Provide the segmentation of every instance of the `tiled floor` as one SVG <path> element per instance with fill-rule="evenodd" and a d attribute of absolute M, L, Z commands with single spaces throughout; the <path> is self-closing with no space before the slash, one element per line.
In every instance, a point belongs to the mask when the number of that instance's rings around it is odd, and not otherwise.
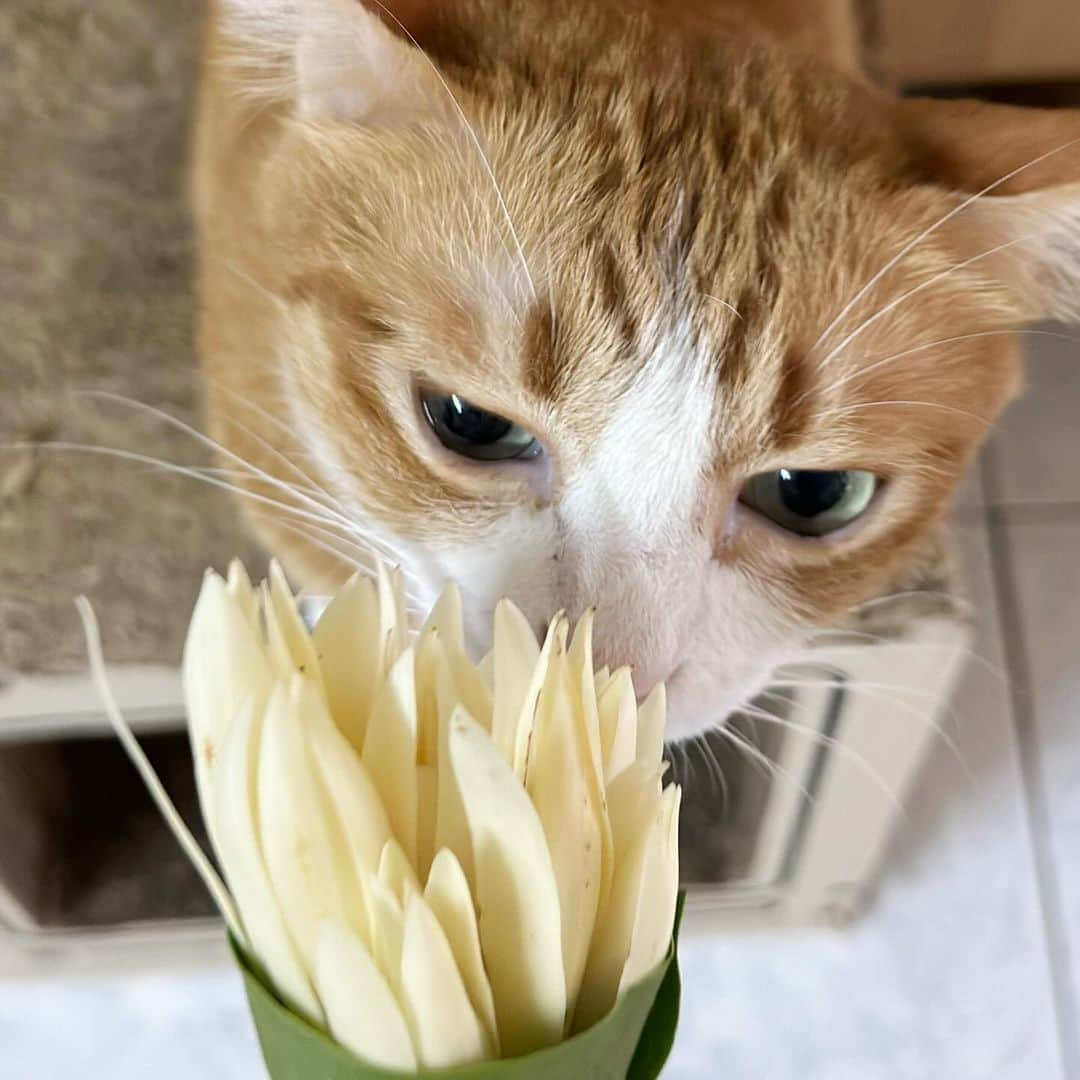
<path fill-rule="evenodd" d="M 682 951 L 686 1002 L 677 1046 L 666 1076 L 676 1080 L 1069 1080 L 1080 1078 L 1080 430 L 1080 342 L 1032 337 L 1031 392 L 1010 414 L 963 501 L 960 534 L 972 594 L 981 612 L 977 659 L 968 668 L 951 723 L 957 752 L 940 747 L 908 801 L 908 818 L 898 837 L 878 902 L 861 924 L 846 931 L 729 935 L 688 941 Z M 225 972 L 88 981 L 0 983 L 0 1039 L 6 1075 L 65 1080 L 75 1065 L 88 1078 L 185 1080 L 207 1075 L 252 1080 L 262 1075 L 236 980 Z"/>

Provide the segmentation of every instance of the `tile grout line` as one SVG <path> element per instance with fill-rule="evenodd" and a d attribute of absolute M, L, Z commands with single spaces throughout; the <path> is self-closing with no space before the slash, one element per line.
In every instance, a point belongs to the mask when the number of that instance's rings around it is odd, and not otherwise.
<path fill-rule="evenodd" d="M 1049 840 L 1050 818 L 1033 707 L 1031 664 L 1022 625 L 1008 508 L 989 496 L 985 510 L 992 579 L 997 601 L 1002 647 L 1009 676 L 1009 693 L 1040 912 L 1050 978 L 1063 1077 L 1080 1076 L 1080 1033 L 1077 1029 L 1077 999 L 1072 972 L 1066 960 L 1069 954 L 1061 897 L 1061 886 Z M 982 454 L 982 484 L 988 496 L 996 494 L 998 476 L 992 444 Z"/>

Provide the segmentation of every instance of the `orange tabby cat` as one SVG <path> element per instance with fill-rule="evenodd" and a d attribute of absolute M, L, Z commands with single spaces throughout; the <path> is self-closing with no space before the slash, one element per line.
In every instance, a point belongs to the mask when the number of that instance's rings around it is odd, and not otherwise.
<path fill-rule="evenodd" d="M 1080 114 L 891 98 L 858 74 L 854 31 L 843 0 L 689 3 L 666 0 L 371 0 L 216 0 L 210 20 L 195 169 L 201 252 L 201 342 L 213 434 L 264 475 L 243 480 L 259 532 L 307 587 L 322 589 L 377 552 L 400 562 L 417 603 L 427 603 L 445 576 L 461 581 L 478 626 L 507 592 L 536 620 L 597 602 L 598 661 L 633 662 L 638 690 L 667 679 L 674 738 L 718 721 L 814 630 L 881 590 L 932 536 L 979 441 L 1022 382 L 1014 330 L 1035 317 L 1080 315 Z"/>

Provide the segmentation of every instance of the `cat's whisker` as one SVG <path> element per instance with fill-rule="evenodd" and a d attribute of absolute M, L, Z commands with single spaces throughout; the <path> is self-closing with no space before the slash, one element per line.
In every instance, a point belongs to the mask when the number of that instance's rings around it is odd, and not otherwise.
<path fill-rule="evenodd" d="M 337 520 L 346 528 L 349 523 L 348 518 L 333 508 L 300 493 L 295 486 L 267 472 L 184 421 L 166 411 L 134 398 L 106 391 L 94 390 L 73 391 L 78 396 L 109 401 L 146 414 L 185 434 L 196 442 L 237 465 L 252 476 L 301 499 L 307 504 Z"/>
<path fill-rule="evenodd" d="M 825 420 L 877 407 L 919 407 L 942 411 L 969 419 L 987 427 L 992 424 L 993 419 L 943 403 L 901 399 L 886 400 L 866 402 L 857 402 L 816 412 L 816 419 Z"/>
<path fill-rule="evenodd" d="M 879 606 L 885 603 L 921 597 L 926 597 L 947 602 L 968 613 L 973 612 L 973 605 L 965 598 L 959 595 L 940 590 L 920 589 L 911 589 L 907 590 L 898 590 L 891 593 L 870 598 L 852 605 L 846 610 L 850 614 L 858 614 Z"/>
<path fill-rule="evenodd" d="M 898 640 L 887 635 L 855 630 L 829 629 L 812 633 L 807 640 L 812 643 L 823 642 L 827 648 L 830 639 L 835 638 L 842 639 L 834 643 L 840 646 L 845 644 L 843 638 L 856 638 L 862 641 L 878 643 L 891 649 L 917 650 L 941 650 L 941 645 L 935 642 Z M 1010 682 L 1009 676 L 1002 668 L 971 648 L 966 647 L 961 650 L 966 659 L 978 665 L 1005 685 Z M 814 654 L 811 650 L 804 654 L 805 659 L 811 659 Z"/>
<path fill-rule="evenodd" d="M 789 783 L 801 794 L 807 803 L 814 805 L 816 801 L 807 789 L 785 769 L 766 755 L 757 747 L 727 726 L 722 724 L 712 727 L 714 731 L 764 769 L 764 775 L 771 778 L 777 776 Z"/>
<path fill-rule="evenodd" d="M 224 260 L 224 264 L 229 270 L 254 289 L 262 296 L 270 301 L 279 311 L 284 312 L 288 311 L 288 306 L 284 299 L 273 292 L 232 259 Z"/>
<path fill-rule="evenodd" d="M 726 807 L 727 799 L 727 788 L 726 781 L 719 763 L 709 745 L 706 733 L 702 732 L 690 740 L 690 745 L 696 747 L 704 763 L 707 775 L 712 783 L 712 790 L 722 792 L 723 803 Z"/>
<path fill-rule="evenodd" d="M 901 304 L 933 285 L 981 260 L 1018 245 L 1041 239 L 1040 234 L 1028 234 L 1003 242 L 960 261 L 935 274 L 897 296 L 870 315 L 835 346 L 820 362 L 819 366 L 823 369 L 852 342 L 879 320 L 888 314 Z"/>
<path fill-rule="evenodd" d="M 953 755 L 967 777 L 971 775 L 955 737 L 949 734 L 942 723 L 938 722 L 927 708 L 904 698 L 905 693 L 916 694 L 918 699 L 938 703 L 936 695 L 925 694 L 908 686 L 857 681 L 843 684 L 845 691 L 862 694 L 872 699 L 893 702 L 908 714 L 927 724 L 936 734 Z M 775 689 L 826 688 L 836 685 L 833 680 L 795 680 L 773 679 L 769 685 Z M 938 706 L 954 727 L 958 729 L 958 720 L 955 707 L 946 703 Z"/>
<path fill-rule="evenodd" d="M 745 706 L 743 711 L 765 722 L 774 724 L 799 736 L 807 738 L 836 752 L 839 757 L 849 761 L 855 766 L 880 789 L 899 816 L 906 817 L 906 810 L 896 793 L 888 784 L 878 771 L 873 768 L 865 757 L 835 737 L 823 732 L 816 731 L 796 722 L 786 719 L 754 706 Z M 779 700 L 784 700 L 778 695 L 766 693 L 766 696 Z"/>
<path fill-rule="evenodd" d="M 705 298 L 717 304 L 726 309 L 739 320 L 743 322 L 743 317 L 734 305 L 727 301 L 719 297 L 709 294 L 705 294 Z"/>
<path fill-rule="evenodd" d="M 423 49 L 412 33 L 381 0 L 373 1 L 410 41 L 415 46 L 424 62 L 428 65 L 448 97 L 473 145 L 490 182 L 515 247 L 518 259 L 534 302 L 539 298 L 529 268 L 522 243 L 511 216 L 508 205 L 499 185 L 493 168 L 476 131 L 439 68 Z"/>
<path fill-rule="evenodd" d="M 0 446 L 0 450 L 44 450 L 62 452 L 76 452 L 110 457 L 148 466 L 152 468 L 205 483 L 266 507 L 279 518 L 283 515 L 304 521 L 308 529 L 312 529 L 340 543 L 347 544 L 360 554 L 371 557 L 377 553 L 336 531 L 342 528 L 337 523 L 289 504 L 233 484 L 211 473 L 202 467 L 178 464 L 133 451 L 88 444 L 59 441 L 13 443 Z M 407 598 L 414 604 L 420 603 L 414 595 L 407 593 Z"/>
<path fill-rule="evenodd" d="M 1077 144 L 1080 139 L 1072 139 L 1048 151 L 1035 157 L 1008 172 L 965 199 L 919 233 L 903 247 L 860 288 L 828 325 L 809 350 L 811 354 L 817 350 L 844 318 L 871 289 L 912 250 L 955 217 L 974 203 L 1025 171 L 1062 152 Z"/>
<path fill-rule="evenodd" d="M 319 500 L 306 495 L 291 484 L 261 469 L 192 426 L 165 411 L 135 399 L 109 392 L 89 390 L 75 391 L 77 395 L 109 400 L 152 416 L 182 432 L 194 440 L 237 464 L 255 478 L 291 496 L 314 510 L 314 514 L 308 514 L 308 520 L 330 524 L 363 539 L 390 561 L 401 562 L 403 555 L 382 538 L 364 534 L 353 519 Z"/>
<path fill-rule="evenodd" d="M 929 349 L 981 338 L 1027 334 L 1050 337 L 1072 342 L 1080 342 L 1080 338 L 1073 335 L 1031 328 L 1033 329 L 1013 329 L 985 331 L 953 336 L 923 343 L 879 359 L 862 368 L 839 377 L 823 388 L 808 389 L 796 397 L 792 404 L 793 409 L 804 401 L 812 394 L 823 397 L 833 393 L 850 382 L 860 379 L 893 362 Z"/>

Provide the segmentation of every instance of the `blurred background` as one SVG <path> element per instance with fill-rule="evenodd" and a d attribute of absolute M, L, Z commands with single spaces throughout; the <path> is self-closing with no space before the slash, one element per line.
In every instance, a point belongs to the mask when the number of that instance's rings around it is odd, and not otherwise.
<path fill-rule="evenodd" d="M 0 12 L 0 871 L 0 1053 L 10 1076 L 132 1079 L 263 1076 L 238 979 L 229 967 L 207 902 L 97 714 L 71 598 L 82 591 L 95 601 L 120 701 L 189 821 L 196 821 L 175 665 L 202 568 L 240 553 L 257 573 L 265 560 L 246 538 L 224 493 L 189 474 L 211 463 L 207 448 L 182 425 L 198 423 L 192 340 L 192 255 L 184 172 L 202 4 L 7 0 Z M 956 571 L 937 568 L 821 656 L 832 690 L 772 703 L 781 723 L 734 728 L 758 756 L 718 739 L 700 759 L 683 753 L 673 760 L 688 787 L 684 864 L 692 899 L 682 955 L 685 1011 L 667 1076 L 845 1080 L 1065 1080 L 1080 1076 L 1080 341 L 1079 330 L 1044 325 L 1027 337 L 1030 389 L 994 436 L 955 507 Z M 882 76 L 914 90 L 1044 105 L 1080 104 L 1080 3 L 1074 0 L 880 0 L 861 3 L 869 64 Z"/>

